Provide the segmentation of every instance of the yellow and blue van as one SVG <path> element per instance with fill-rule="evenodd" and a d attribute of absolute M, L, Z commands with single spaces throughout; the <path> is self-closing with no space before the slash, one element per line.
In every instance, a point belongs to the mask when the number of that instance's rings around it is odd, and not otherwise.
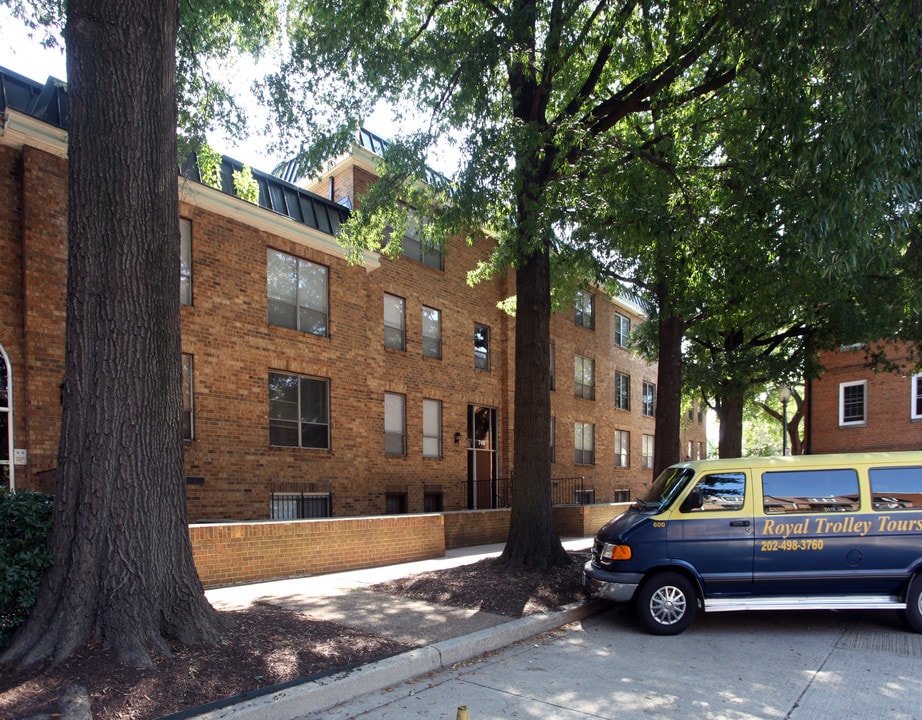
<path fill-rule="evenodd" d="M 665 470 L 642 498 L 599 530 L 583 572 L 584 585 L 590 596 L 633 603 L 642 624 L 653 634 L 675 635 L 689 627 L 699 611 L 850 609 L 891 609 L 901 611 L 911 629 L 922 633 L 922 451 L 760 458 L 756 457 L 680 463 Z"/>

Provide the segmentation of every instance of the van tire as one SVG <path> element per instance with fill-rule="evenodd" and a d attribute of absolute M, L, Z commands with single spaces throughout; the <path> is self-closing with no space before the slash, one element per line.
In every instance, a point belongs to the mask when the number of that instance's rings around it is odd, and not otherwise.
<path fill-rule="evenodd" d="M 689 627 L 696 617 L 698 607 L 697 596 L 692 582 L 683 575 L 673 572 L 661 572 L 649 578 L 638 590 L 634 599 L 634 607 L 641 623 L 648 632 L 657 635 L 677 635 Z"/>
<path fill-rule="evenodd" d="M 918 633 L 922 633 L 922 574 L 916 574 L 909 584 L 906 594 L 906 609 L 903 614 L 906 624 L 914 631 Z"/>

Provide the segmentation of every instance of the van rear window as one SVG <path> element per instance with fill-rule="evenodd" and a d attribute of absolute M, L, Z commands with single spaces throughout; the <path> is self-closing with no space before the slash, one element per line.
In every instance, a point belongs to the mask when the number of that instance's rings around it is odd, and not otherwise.
<path fill-rule="evenodd" d="M 922 509 L 922 467 L 889 467 L 887 468 L 873 468 L 869 470 L 869 474 L 873 507 L 876 510 Z"/>
<path fill-rule="evenodd" d="M 775 471 L 762 473 L 763 502 L 764 512 L 768 514 L 846 512 L 853 512 L 859 510 L 859 489 L 857 472 L 853 469 L 820 469 L 797 471 Z"/>

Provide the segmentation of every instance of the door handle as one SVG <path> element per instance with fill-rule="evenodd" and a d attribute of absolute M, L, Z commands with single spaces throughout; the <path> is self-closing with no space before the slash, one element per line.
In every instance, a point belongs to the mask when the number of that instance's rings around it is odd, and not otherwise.
<path fill-rule="evenodd" d="M 740 520 L 738 521 L 731 521 L 730 524 L 731 527 L 750 527 L 750 521 L 746 520 Z"/>

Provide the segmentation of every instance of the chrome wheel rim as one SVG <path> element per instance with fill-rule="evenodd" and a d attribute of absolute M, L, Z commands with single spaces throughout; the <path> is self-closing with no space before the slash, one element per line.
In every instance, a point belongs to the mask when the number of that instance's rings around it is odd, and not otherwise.
<path fill-rule="evenodd" d="M 687 611 L 687 600 L 683 592 L 675 586 L 665 586 L 656 590 L 653 594 L 650 601 L 650 609 L 651 615 L 660 625 L 671 625 L 680 621 Z"/>

